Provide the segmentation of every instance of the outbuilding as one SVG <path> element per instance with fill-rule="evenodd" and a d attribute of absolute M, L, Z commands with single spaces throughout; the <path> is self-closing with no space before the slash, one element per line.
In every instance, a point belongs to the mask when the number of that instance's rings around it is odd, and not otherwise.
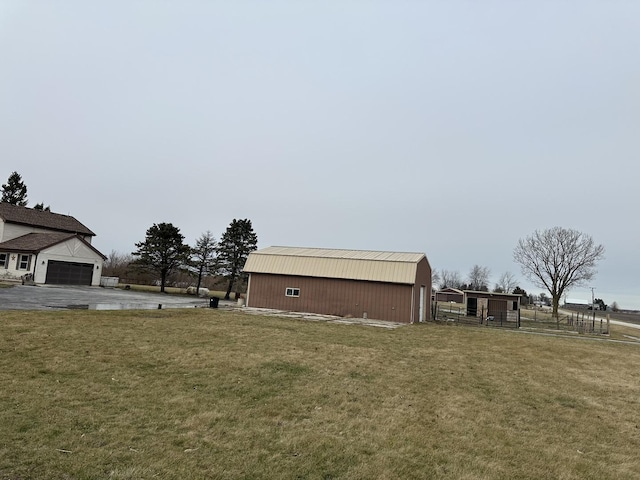
<path fill-rule="evenodd" d="M 452 288 L 445 288 L 440 290 L 435 293 L 435 300 L 438 302 L 445 302 L 464 303 L 464 295 L 463 291 L 458 289 Z"/>
<path fill-rule="evenodd" d="M 383 320 L 408 323 L 425 321 L 430 312 L 431 296 L 431 269 L 425 253 L 411 253 L 274 246 L 251 252 L 243 269 L 249 276 L 246 305 L 253 307 Z"/>
<path fill-rule="evenodd" d="M 506 321 L 517 321 L 519 317 L 521 295 L 517 294 L 495 293 L 483 291 L 477 291 L 465 290 L 464 293 L 467 316 L 479 317 L 485 320 L 489 318 Z"/>

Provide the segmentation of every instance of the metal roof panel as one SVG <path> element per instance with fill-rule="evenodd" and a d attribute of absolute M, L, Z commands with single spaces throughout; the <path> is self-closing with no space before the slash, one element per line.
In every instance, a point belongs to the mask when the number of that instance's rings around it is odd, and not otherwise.
<path fill-rule="evenodd" d="M 417 264 L 426 256 L 421 253 L 413 253 L 370 251 L 290 247 L 268 247 L 251 253 L 248 258 L 244 268 L 244 272 L 317 277 L 387 282 L 392 283 L 411 284 L 415 283 Z"/>

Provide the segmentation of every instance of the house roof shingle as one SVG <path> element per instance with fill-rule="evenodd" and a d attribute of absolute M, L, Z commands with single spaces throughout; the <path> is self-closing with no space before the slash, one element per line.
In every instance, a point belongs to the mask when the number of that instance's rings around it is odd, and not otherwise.
<path fill-rule="evenodd" d="M 61 232 L 65 232 L 84 235 L 95 236 L 95 233 L 73 217 L 71 216 L 33 209 L 14 205 L 4 202 L 0 202 L 0 217 L 7 223 L 12 223 L 49 229 Z"/>
<path fill-rule="evenodd" d="M 0 243 L 0 252 L 38 253 L 43 250 L 50 247 L 71 239 L 76 238 L 83 243 L 89 248 L 105 259 L 106 257 L 79 235 L 61 232 L 52 232 L 50 233 L 31 233 Z"/>
<path fill-rule="evenodd" d="M 0 251 L 11 251 L 31 253 L 36 253 L 46 248 L 64 241 L 71 238 L 75 237 L 75 234 L 59 232 L 53 232 L 51 233 L 31 233 L 0 243 Z"/>

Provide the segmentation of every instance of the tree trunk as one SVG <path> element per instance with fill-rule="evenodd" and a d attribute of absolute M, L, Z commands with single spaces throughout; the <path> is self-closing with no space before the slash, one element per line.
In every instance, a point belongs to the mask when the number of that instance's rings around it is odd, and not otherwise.
<path fill-rule="evenodd" d="M 227 290 L 224 298 L 225 300 L 229 300 L 231 291 L 232 291 L 235 280 L 235 274 L 233 274 L 230 278 Z"/>
<path fill-rule="evenodd" d="M 556 295 L 552 296 L 552 308 L 553 308 L 552 312 L 552 316 L 556 318 L 557 320 L 558 316 L 558 310 L 560 297 L 559 295 Z"/>
<path fill-rule="evenodd" d="M 204 266 L 202 264 L 199 269 L 198 282 L 197 281 L 196 293 L 196 297 L 199 296 L 199 291 L 201 284 L 202 275 Z"/>
<path fill-rule="evenodd" d="M 161 293 L 165 293 L 165 285 L 167 273 L 168 272 L 164 269 L 162 269 L 160 273 L 161 273 L 161 286 L 160 291 Z"/>

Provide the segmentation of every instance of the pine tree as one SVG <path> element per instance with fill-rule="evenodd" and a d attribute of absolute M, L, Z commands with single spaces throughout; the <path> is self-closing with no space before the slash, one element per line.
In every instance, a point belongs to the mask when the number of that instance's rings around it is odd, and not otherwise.
<path fill-rule="evenodd" d="M 137 250 L 131 254 L 140 258 L 135 263 L 142 268 L 159 274 L 161 282 L 161 292 L 165 292 L 166 277 L 174 270 L 189 263 L 190 246 L 184 244 L 184 237 L 178 228 L 169 223 L 161 223 L 155 224 L 147 230 L 145 241 L 136 243 Z"/>
<path fill-rule="evenodd" d="M 228 300 L 236 280 L 241 273 L 249 253 L 257 249 L 257 236 L 254 232 L 252 226 L 251 221 L 247 219 L 239 220 L 234 219 L 229 226 L 223 235 L 218 246 L 218 258 L 220 267 L 229 281 L 227 290 L 224 298 Z"/>
<path fill-rule="evenodd" d="M 212 270 L 215 270 L 216 254 L 217 243 L 210 231 L 207 231 L 198 238 L 195 245 L 192 249 L 192 264 L 198 273 L 198 278 L 196 290 L 196 295 L 198 295 L 203 275 L 210 274 Z"/>
<path fill-rule="evenodd" d="M 2 184 L 2 197 L 0 201 L 19 206 L 27 206 L 27 188 L 23 181 L 21 176 L 15 171 L 9 176 L 7 184 Z"/>

